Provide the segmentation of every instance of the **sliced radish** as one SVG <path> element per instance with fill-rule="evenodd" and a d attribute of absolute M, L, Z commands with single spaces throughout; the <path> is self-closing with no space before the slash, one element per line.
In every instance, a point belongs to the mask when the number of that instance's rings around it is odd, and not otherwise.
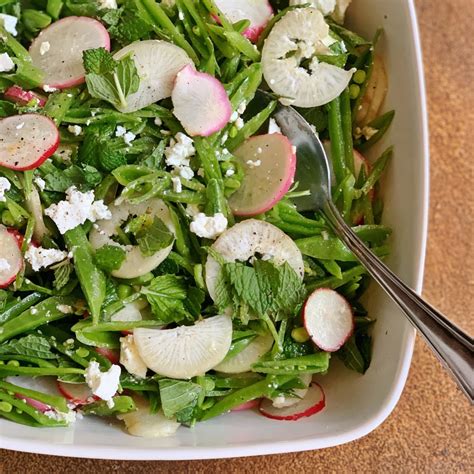
<path fill-rule="evenodd" d="M 181 326 L 171 329 L 154 329 L 138 328 L 134 330 L 134 340 L 140 356 L 148 368 L 160 375 L 180 379 L 186 379 L 203 374 L 214 367 L 222 361 L 230 348 L 232 337 L 232 322 L 229 316 L 220 315 L 202 320 L 191 326 Z"/>
<path fill-rule="evenodd" d="M 165 98 L 170 97 L 174 86 L 174 82 L 177 74 L 185 66 L 194 64 L 184 50 L 177 46 L 168 42 L 159 40 L 147 40 L 133 43 L 118 51 L 114 56 L 115 59 L 120 59 L 131 53 L 140 76 L 140 85 L 137 92 L 127 97 L 127 106 L 119 109 L 122 112 L 132 112 L 143 108 Z"/>
<path fill-rule="evenodd" d="M 302 254 L 292 239 L 275 226 L 267 222 L 253 219 L 249 219 L 241 222 L 228 229 L 218 238 L 211 247 L 220 254 L 225 261 L 230 262 L 241 261 L 245 262 L 257 254 L 271 257 L 278 266 L 287 262 L 303 280 L 304 266 Z M 211 298 L 215 300 L 216 294 L 216 285 L 220 272 L 220 264 L 209 254 L 206 264 L 206 284 Z"/>
<path fill-rule="evenodd" d="M 249 139 L 236 149 L 233 153 L 240 161 L 245 171 L 245 177 L 239 189 L 231 196 L 229 203 L 234 214 L 240 216 L 254 216 L 265 212 L 272 208 L 288 191 L 293 183 L 296 169 L 296 153 L 290 141 L 284 136 L 278 133 L 255 136 Z"/>
<path fill-rule="evenodd" d="M 95 349 L 97 353 L 108 359 L 112 364 L 118 364 L 119 362 L 120 356 L 118 351 L 109 348 L 101 347 L 96 347 Z"/>
<path fill-rule="evenodd" d="M 256 408 L 258 407 L 261 401 L 261 399 L 256 399 L 245 402 L 231 409 L 231 411 L 243 411 L 251 409 Z"/>
<path fill-rule="evenodd" d="M 171 232 L 175 233 L 175 229 L 167 206 L 161 199 L 151 199 L 139 204 L 131 204 L 126 201 L 118 205 L 112 204 L 108 206 L 112 215 L 111 219 L 98 221 L 94 226 L 90 234 L 90 241 L 93 248 L 98 249 L 106 245 L 119 245 L 111 238 L 117 234 L 117 229 L 130 218 L 146 214 L 150 214 L 161 219 Z M 111 272 L 114 277 L 126 279 L 135 278 L 143 275 L 155 269 L 162 261 L 166 259 L 171 251 L 173 244 L 158 251 L 154 254 L 150 256 L 143 255 L 140 249 L 137 245 L 121 246 L 126 252 L 126 256 L 120 268 Z"/>
<path fill-rule="evenodd" d="M 0 120 L 0 166 L 20 171 L 32 170 L 38 167 L 49 157 L 55 152 L 59 144 L 59 133 L 57 128 L 53 121 L 44 116 L 36 114 L 25 114 L 23 115 L 10 116 Z"/>
<path fill-rule="evenodd" d="M 314 291 L 308 298 L 303 308 L 304 325 L 313 342 L 321 349 L 328 352 L 334 352 L 341 348 L 352 334 L 354 329 L 354 319 L 351 307 L 347 300 L 334 290 L 326 288 L 322 288 Z"/>
<path fill-rule="evenodd" d="M 259 408 L 260 412 L 265 416 L 272 419 L 286 421 L 295 421 L 302 418 L 311 416 L 321 411 L 325 406 L 325 395 L 321 386 L 316 383 L 312 383 L 305 397 L 297 403 L 289 407 L 281 408 L 277 408 L 273 405 L 271 400 L 263 399 Z"/>
<path fill-rule="evenodd" d="M 42 31 L 32 43 L 29 50 L 33 64 L 41 70 L 44 75 L 43 82 L 45 90 L 69 88 L 83 83 L 85 79 L 85 73 L 82 55 L 85 50 L 102 47 L 110 51 L 110 38 L 106 28 L 97 20 L 87 17 L 70 16 L 56 21 Z"/>
<path fill-rule="evenodd" d="M 39 107 L 43 107 L 46 103 L 46 99 L 45 97 L 34 92 L 25 90 L 20 87 L 15 85 L 10 87 L 5 91 L 4 95 L 5 99 L 11 101 L 20 105 L 25 106 L 34 101 Z"/>
<path fill-rule="evenodd" d="M 208 74 L 196 71 L 193 66 L 187 65 L 177 74 L 172 94 L 172 99 L 174 108 L 173 112 L 190 136 L 208 136 L 222 129 L 229 121 L 232 114 L 232 106 L 223 85 L 215 78 Z"/>
<path fill-rule="evenodd" d="M 0 224 L 0 288 L 6 288 L 15 280 L 16 276 L 23 266 L 23 258 L 21 250 L 21 247 L 15 234 L 9 231 L 9 229 Z"/>
<path fill-rule="evenodd" d="M 282 96 L 281 102 L 286 105 L 293 105 L 301 107 L 314 107 L 324 105 L 339 96 L 347 86 L 352 76 L 354 70 L 347 71 L 341 68 L 317 60 L 316 54 L 328 54 L 327 45 L 329 34 L 329 27 L 320 11 L 314 8 L 302 8 L 295 10 L 289 11 L 273 28 L 265 42 L 262 52 L 262 64 L 264 76 L 270 88 L 278 95 Z M 301 65 L 309 60 L 308 70 Z"/>
<path fill-rule="evenodd" d="M 174 418 L 170 419 L 166 418 L 161 410 L 156 413 L 151 413 L 149 404 L 143 400 L 143 398 L 135 396 L 134 399 L 137 410 L 126 414 L 121 414 L 117 416 L 118 419 L 124 421 L 128 433 L 135 436 L 149 438 L 159 438 L 171 436 L 175 434 L 180 425 Z"/>
<path fill-rule="evenodd" d="M 302 374 L 299 378 L 302 383 L 306 385 L 306 388 L 297 389 L 293 389 L 293 396 L 289 395 L 281 395 L 276 397 L 272 399 L 272 403 L 275 408 L 284 408 L 289 407 L 296 404 L 305 397 L 307 393 L 312 380 L 312 374 Z"/>
<path fill-rule="evenodd" d="M 215 0 L 215 4 L 219 9 L 232 24 L 242 20 L 250 20 L 250 25 L 242 34 L 252 41 L 256 42 L 260 34 L 268 24 L 273 15 L 273 10 L 270 4 L 267 0 Z"/>
<path fill-rule="evenodd" d="M 88 385 L 84 383 L 69 383 L 58 381 L 57 384 L 58 389 L 65 398 L 70 401 L 76 405 L 83 405 L 91 403 L 95 401 L 99 400 L 99 397 L 95 396 Z"/>
<path fill-rule="evenodd" d="M 325 16 L 329 15 L 333 13 L 336 7 L 336 0 L 290 0 L 289 3 L 290 6 L 301 5 L 308 4 L 308 5 L 316 8 Z"/>
<path fill-rule="evenodd" d="M 134 336 L 132 335 L 128 335 L 125 337 L 120 338 L 120 364 L 124 366 L 127 372 L 137 377 L 142 379 L 146 377 L 147 370 L 147 366 L 141 358 L 135 343 Z"/>
<path fill-rule="evenodd" d="M 15 397 L 25 401 L 28 404 L 37 410 L 43 413 L 47 411 L 51 410 L 51 407 L 48 405 L 32 398 L 26 397 L 16 392 Z"/>
<path fill-rule="evenodd" d="M 251 341 L 247 347 L 233 357 L 220 363 L 213 369 L 224 373 L 241 373 L 250 371 L 253 364 L 259 361 L 261 357 L 269 351 L 273 344 L 273 337 L 269 334 L 264 336 L 260 336 Z"/>

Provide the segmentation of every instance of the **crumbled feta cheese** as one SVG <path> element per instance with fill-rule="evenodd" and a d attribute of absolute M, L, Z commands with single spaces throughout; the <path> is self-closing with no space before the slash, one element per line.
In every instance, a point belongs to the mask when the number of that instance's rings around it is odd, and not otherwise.
<path fill-rule="evenodd" d="M 365 126 L 361 129 L 360 127 L 356 127 L 354 131 L 354 136 L 357 140 L 363 136 L 366 140 L 370 140 L 379 130 L 369 126 Z"/>
<path fill-rule="evenodd" d="M 11 268 L 11 267 L 8 261 L 4 258 L 0 258 L 0 273 L 9 271 Z"/>
<path fill-rule="evenodd" d="M 73 314 L 74 312 L 74 310 L 72 306 L 68 305 L 60 304 L 62 305 L 57 305 L 56 308 L 59 311 L 64 314 Z"/>
<path fill-rule="evenodd" d="M 15 68 L 15 64 L 12 60 L 8 53 L 3 53 L 1 54 L 0 55 L 0 72 L 8 72 L 14 69 Z"/>
<path fill-rule="evenodd" d="M 245 111 L 247 106 L 247 104 L 244 100 L 239 106 L 237 110 L 238 114 L 242 115 Z"/>
<path fill-rule="evenodd" d="M 165 149 L 166 165 L 173 167 L 175 172 L 185 179 L 192 179 L 194 173 L 190 166 L 190 158 L 195 155 L 195 150 L 192 139 L 183 133 L 179 132 L 170 142 L 170 146 Z"/>
<path fill-rule="evenodd" d="M 268 133 L 271 134 L 277 133 L 281 134 L 282 132 L 276 121 L 272 118 L 270 118 L 269 123 Z"/>
<path fill-rule="evenodd" d="M 262 163 L 261 160 L 257 160 L 253 161 L 251 160 L 247 160 L 246 164 L 247 164 L 249 168 L 253 169 L 254 168 L 261 166 Z"/>
<path fill-rule="evenodd" d="M 329 235 L 327 231 L 325 230 L 324 229 L 321 233 L 321 235 L 323 238 L 323 240 L 329 240 Z"/>
<path fill-rule="evenodd" d="M 58 90 L 57 88 L 49 86 L 50 85 L 45 84 L 44 86 L 43 84 L 43 90 L 46 92 L 54 92 Z"/>
<path fill-rule="evenodd" d="M 36 177 L 35 179 L 34 177 L 34 182 L 41 191 L 43 191 L 44 190 L 46 186 L 46 182 L 40 177 Z"/>
<path fill-rule="evenodd" d="M 82 132 L 82 127 L 78 125 L 69 125 L 68 127 L 68 131 L 72 134 L 76 136 L 79 136 Z"/>
<path fill-rule="evenodd" d="M 116 9 L 118 8 L 116 0 L 98 0 L 98 5 L 99 9 Z"/>
<path fill-rule="evenodd" d="M 91 389 L 93 394 L 106 401 L 110 400 L 116 393 L 118 389 L 121 370 L 120 366 L 113 364 L 107 372 L 101 372 L 99 364 L 95 361 L 91 361 L 85 371 L 85 378 L 86 382 Z"/>
<path fill-rule="evenodd" d="M 229 133 L 225 132 L 222 137 L 221 141 L 221 145 L 224 145 L 228 139 L 228 134 Z"/>
<path fill-rule="evenodd" d="M 76 412 L 72 410 L 70 410 L 66 413 L 61 412 L 54 410 L 48 410 L 44 412 L 45 416 L 56 421 L 64 421 L 69 424 L 70 423 L 74 423 L 76 420 Z"/>
<path fill-rule="evenodd" d="M 198 169 L 197 174 L 200 177 L 205 178 L 205 172 L 203 168 L 202 167 Z"/>
<path fill-rule="evenodd" d="M 50 49 L 50 43 L 47 41 L 45 41 L 41 43 L 40 48 L 40 55 L 42 56 L 47 53 Z"/>
<path fill-rule="evenodd" d="M 184 14 L 180 9 L 178 16 L 179 20 L 183 21 L 185 17 L 184 18 Z"/>
<path fill-rule="evenodd" d="M 145 378 L 147 371 L 147 367 L 140 356 L 134 341 L 133 335 L 128 335 L 128 336 L 120 338 L 120 364 L 124 366 L 129 373 L 139 378 Z"/>
<path fill-rule="evenodd" d="M 228 169 L 225 174 L 226 177 L 230 177 L 234 175 L 235 174 L 235 170 L 233 169 Z"/>
<path fill-rule="evenodd" d="M 154 120 L 154 124 L 159 127 L 162 125 L 162 120 L 158 117 L 157 116 Z"/>
<path fill-rule="evenodd" d="M 132 141 L 136 138 L 136 135 L 130 131 L 126 133 L 123 138 L 124 138 L 124 141 L 127 146 L 131 146 Z"/>
<path fill-rule="evenodd" d="M 182 185 L 181 181 L 179 177 L 172 177 L 171 179 L 173 187 L 173 191 L 177 193 L 181 193 L 182 191 Z"/>
<path fill-rule="evenodd" d="M 4 27 L 7 32 L 14 36 L 18 34 L 16 27 L 19 19 L 14 16 L 0 13 L 0 20 L 3 24 Z"/>
<path fill-rule="evenodd" d="M 196 216 L 201 212 L 198 205 L 194 204 L 188 204 L 185 210 L 186 215 L 190 217 L 192 217 Z"/>
<path fill-rule="evenodd" d="M 123 137 L 127 131 L 126 132 L 126 128 L 120 125 L 118 125 L 115 132 L 115 136 L 118 137 Z"/>
<path fill-rule="evenodd" d="M 67 259 L 67 252 L 55 249 L 48 249 L 41 247 L 30 246 L 25 254 L 25 258 L 30 264 L 33 270 L 34 271 L 38 271 L 42 268 L 46 268 L 53 264 L 61 261 Z"/>
<path fill-rule="evenodd" d="M 193 220 L 190 225 L 190 230 L 198 236 L 203 238 L 214 239 L 216 238 L 226 230 L 228 223 L 227 219 L 222 213 L 218 213 L 213 216 L 207 216 L 203 213 L 200 213 L 193 217 Z"/>
<path fill-rule="evenodd" d="M 230 119 L 228 120 L 232 123 L 236 121 L 239 117 L 239 115 L 237 111 L 234 111 L 231 115 Z"/>
<path fill-rule="evenodd" d="M 242 118 L 240 117 L 235 121 L 235 125 L 238 130 L 242 129 L 244 126 L 244 122 Z"/>
<path fill-rule="evenodd" d="M 6 200 L 5 193 L 11 189 L 11 185 L 10 181 L 6 178 L 4 177 L 0 177 L 0 202 L 6 202 Z"/>
<path fill-rule="evenodd" d="M 69 345 L 74 345 L 75 342 L 74 339 L 70 338 L 68 339 L 64 342 L 64 344 Z"/>
<path fill-rule="evenodd" d="M 52 205 L 45 210 L 45 214 L 53 220 L 61 233 L 62 234 L 78 226 L 84 224 L 87 220 L 94 222 L 98 220 L 111 218 L 111 213 L 102 200 L 94 201 L 94 191 L 90 191 L 83 193 L 79 191 L 74 185 L 66 191 L 66 200 L 60 202 Z"/>

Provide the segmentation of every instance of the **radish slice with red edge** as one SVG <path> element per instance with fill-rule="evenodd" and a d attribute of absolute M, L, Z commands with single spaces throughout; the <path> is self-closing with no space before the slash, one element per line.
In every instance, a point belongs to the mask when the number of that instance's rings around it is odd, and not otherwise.
<path fill-rule="evenodd" d="M 304 326 L 313 342 L 321 349 L 327 352 L 334 352 L 340 349 L 352 334 L 354 329 L 354 316 L 350 305 L 347 300 L 334 290 L 327 288 L 321 288 L 316 290 L 308 297 L 303 310 Z"/>
<path fill-rule="evenodd" d="M 57 150 L 59 143 L 59 133 L 57 128 L 52 120 L 42 115 L 36 114 L 25 114 L 6 117 L 0 121 L 0 166 L 19 171 L 31 170 L 38 167 Z"/>
<path fill-rule="evenodd" d="M 97 353 L 98 353 L 109 360 L 112 364 L 119 364 L 119 352 L 110 348 L 96 347 L 95 349 Z"/>
<path fill-rule="evenodd" d="M 321 411 L 325 406 L 325 395 L 321 386 L 316 383 L 312 383 L 305 397 L 297 403 L 288 407 L 282 408 L 278 408 L 274 407 L 271 400 L 267 399 L 263 399 L 260 404 L 259 409 L 263 416 L 276 420 L 287 421 L 295 421 L 305 417 L 311 416 Z"/>
<path fill-rule="evenodd" d="M 32 91 L 25 90 L 20 87 L 15 85 L 10 87 L 5 91 L 4 95 L 5 99 L 20 105 L 25 106 L 33 102 L 34 100 L 39 107 L 43 107 L 46 103 L 46 98 Z"/>
<path fill-rule="evenodd" d="M 29 50 L 33 64 L 43 72 L 43 81 L 44 89 L 62 89 L 72 87 L 83 83 L 85 79 L 85 73 L 82 55 L 85 50 L 98 48 L 102 47 L 110 51 L 110 39 L 107 29 L 98 21 L 92 18 L 80 16 L 71 16 L 56 21 L 42 31 L 32 43 Z"/>
<path fill-rule="evenodd" d="M 57 384 L 58 389 L 63 396 L 68 400 L 76 405 L 83 405 L 91 403 L 95 401 L 99 400 L 99 397 L 95 396 L 88 385 L 84 383 L 69 383 L 58 381 Z"/>
<path fill-rule="evenodd" d="M 255 399 L 247 402 L 245 402 L 231 409 L 231 411 L 235 411 L 235 412 L 248 410 L 251 409 L 256 408 L 260 405 L 261 399 Z"/>
<path fill-rule="evenodd" d="M 233 213 L 239 216 L 253 216 L 266 212 L 279 202 L 288 191 L 293 183 L 296 169 L 296 152 L 290 141 L 284 135 L 276 133 L 251 137 L 235 150 L 233 154 L 241 163 L 245 171 L 245 176 L 240 188 L 230 197 L 229 203 Z"/>
<path fill-rule="evenodd" d="M 19 242 L 15 233 L 10 232 L 8 228 L 0 224 L 0 288 L 6 288 L 15 280 L 16 276 L 23 266 L 23 257 L 21 251 Z"/>
<path fill-rule="evenodd" d="M 223 85 L 215 78 L 209 74 L 198 72 L 191 65 L 187 65 L 177 74 L 172 94 L 172 100 L 174 108 L 173 112 L 190 136 L 208 136 L 222 129 L 229 121 L 232 114 L 232 106 Z"/>
<path fill-rule="evenodd" d="M 250 25 L 243 33 L 249 40 L 256 42 L 261 33 L 265 28 L 273 15 L 273 10 L 270 4 L 267 0 L 215 0 L 215 4 L 219 9 L 232 24 L 242 20 L 250 20 Z"/>
<path fill-rule="evenodd" d="M 51 408 L 50 406 L 44 403 L 29 397 L 26 397 L 18 393 L 15 393 L 15 397 L 19 399 L 24 400 L 27 404 L 31 406 L 37 410 L 43 413 L 52 409 Z"/>

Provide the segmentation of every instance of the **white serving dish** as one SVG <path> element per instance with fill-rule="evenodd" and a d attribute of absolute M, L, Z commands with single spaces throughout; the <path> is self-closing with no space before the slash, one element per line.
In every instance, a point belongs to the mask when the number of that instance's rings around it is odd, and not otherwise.
<path fill-rule="evenodd" d="M 414 346 L 415 332 L 399 311 L 378 288 L 374 287 L 369 295 L 369 312 L 378 319 L 374 332 L 374 355 L 371 367 L 363 377 L 347 370 L 335 362 L 329 375 L 320 379 L 326 390 L 327 407 L 323 412 L 313 417 L 294 422 L 273 421 L 250 411 L 230 414 L 198 425 L 192 429 L 181 428 L 175 437 L 162 439 L 143 439 L 133 437 L 99 419 L 85 419 L 77 422 L 75 427 L 64 429 L 35 429 L 0 420 L 0 448 L 56 455 L 95 458 L 141 460 L 176 460 L 232 457 L 281 453 L 325 448 L 355 440 L 371 432 L 387 418 L 397 403 L 406 381 Z M 385 191 L 386 204 L 385 221 L 394 227 L 393 252 L 389 264 L 412 287 L 421 292 L 427 228 L 428 198 L 428 134 L 421 50 L 413 0 L 354 0 L 348 14 L 349 23 L 357 31 L 370 37 L 380 25 L 385 31 L 385 39 L 381 42 L 391 85 L 385 108 L 396 108 L 395 122 L 381 147 L 394 143 L 395 156 L 386 180 Z"/>

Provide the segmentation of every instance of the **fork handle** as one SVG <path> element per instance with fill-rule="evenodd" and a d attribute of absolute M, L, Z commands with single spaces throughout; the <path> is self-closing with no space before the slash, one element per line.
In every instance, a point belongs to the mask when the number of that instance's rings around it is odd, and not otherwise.
<path fill-rule="evenodd" d="M 414 327 L 418 330 L 440 361 L 449 371 L 461 389 L 472 403 L 474 402 L 474 351 L 473 339 L 450 321 L 436 309 L 427 303 L 403 282 L 377 257 L 366 246 L 345 222 L 332 202 L 327 201 L 322 211 L 333 230 L 353 253 L 369 273 L 403 311 Z"/>

